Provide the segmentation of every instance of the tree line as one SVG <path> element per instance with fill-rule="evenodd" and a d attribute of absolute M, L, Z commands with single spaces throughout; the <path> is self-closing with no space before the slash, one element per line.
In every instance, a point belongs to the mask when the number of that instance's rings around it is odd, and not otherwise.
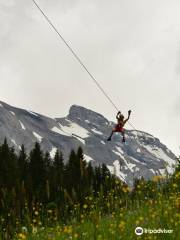
<path fill-rule="evenodd" d="M 117 180 L 115 176 L 111 175 L 105 164 L 94 167 L 91 164 L 91 162 L 87 163 L 84 158 L 82 149 L 80 146 L 77 151 L 72 150 L 67 161 L 65 162 L 61 151 L 57 150 L 53 160 L 48 152 L 44 153 L 43 152 L 39 143 L 35 143 L 34 147 L 29 154 L 27 154 L 23 145 L 18 155 L 15 151 L 14 148 L 10 147 L 5 139 L 4 143 L 0 147 L 0 215 L 11 214 L 23 220 L 23 213 L 26 205 L 31 210 L 36 203 L 41 203 L 45 206 L 53 205 L 60 209 L 61 217 L 67 218 L 75 203 L 83 205 L 85 197 L 91 195 L 96 196 L 101 192 L 105 196 L 109 191 L 115 187 Z"/>

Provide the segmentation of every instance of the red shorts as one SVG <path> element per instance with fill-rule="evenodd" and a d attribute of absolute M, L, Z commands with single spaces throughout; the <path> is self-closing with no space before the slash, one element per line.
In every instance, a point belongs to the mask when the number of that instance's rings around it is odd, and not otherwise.
<path fill-rule="evenodd" d="M 124 128 L 122 127 L 121 127 L 118 123 L 113 130 L 113 131 L 118 132 L 122 132 L 123 133 L 124 132 Z"/>

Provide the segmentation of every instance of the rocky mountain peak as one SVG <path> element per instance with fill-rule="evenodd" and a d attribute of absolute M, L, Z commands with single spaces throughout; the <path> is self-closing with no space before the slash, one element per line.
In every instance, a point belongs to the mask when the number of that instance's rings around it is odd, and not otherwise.
<path fill-rule="evenodd" d="M 99 125 L 106 125 L 108 122 L 108 120 L 102 115 L 96 112 L 89 109 L 87 109 L 81 106 L 76 105 L 72 105 L 70 108 L 69 113 L 67 117 L 69 119 L 76 122 L 77 120 L 79 123 L 79 120 L 83 121 L 87 121 L 87 120 L 92 123 L 95 123 Z"/>

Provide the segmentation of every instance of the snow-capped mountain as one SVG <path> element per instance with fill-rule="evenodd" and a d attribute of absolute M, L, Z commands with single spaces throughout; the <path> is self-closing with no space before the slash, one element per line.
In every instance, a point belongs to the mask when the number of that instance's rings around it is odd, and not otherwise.
<path fill-rule="evenodd" d="M 49 151 L 53 158 L 57 148 L 62 151 L 66 160 L 72 148 L 76 150 L 80 145 L 83 149 L 86 161 L 92 161 L 93 166 L 103 163 L 107 165 L 111 172 L 115 173 L 120 178 L 125 181 L 130 185 L 132 185 L 135 178 L 142 176 L 146 179 L 152 178 L 152 176 L 161 174 L 172 173 L 176 162 L 176 158 L 174 154 L 154 136 L 144 132 L 132 130 L 126 130 L 126 142 L 125 144 L 121 142 L 121 136 L 118 134 L 114 134 L 111 142 L 107 142 L 106 139 L 115 123 L 109 121 L 100 114 L 80 106 L 73 105 L 70 109 L 69 113 L 67 117 L 54 119 L 29 111 L 13 107 L 3 102 L 0 102 L 0 142 L 3 143 L 5 136 L 9 144 L 14 147 L 17 152 L 23 143 L 27 151 L 30 151 L 33 147 L 36 141 L 40 142 L 43 151 Z"/>

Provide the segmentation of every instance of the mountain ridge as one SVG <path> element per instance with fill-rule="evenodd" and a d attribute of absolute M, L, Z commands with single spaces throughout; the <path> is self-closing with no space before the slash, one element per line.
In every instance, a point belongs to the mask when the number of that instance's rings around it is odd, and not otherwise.
<path fill-rule="evenodd" d="M 20 151 L 20 147 L 23 143 L 28 152 L 33 148 L 35 142 L 38 141 L 41 145 L 43 151 L 49 151 L 52 159 L 57 149 L 61 150 L 66 161 L 71 150 L 76 149 L 80 146 L 83 148 L 85 159 L 92 162 L 93 165 L 105 163 L 113 174 L 114 173 L 120 178 L 125 181 L 130 185 L 132 185 L 135 178 L 144 177 L 145 179 L 149 179 L 158 174 L 172 173 L 176 162 L 176 157 L 165 145 L 161 143 L 159 139 L 148 133 L 142 131 L 130 130 L 126 130 L 126 144 L 122 144 L 120 134 L 114 134 L 112 142 L 106 142 L 106 138 L 110 133 L 112 127 L 115 123 L 109 121 L 102 115 L 84 107 L 76 105 L 71 105 L 68 116 L 61 118 L 52 118 L 30 111 L 11 106 L 4 102 L 0 101 L 0 143 L 6 137 L 9 144 L 14 147 L 16 151 Z"/>

